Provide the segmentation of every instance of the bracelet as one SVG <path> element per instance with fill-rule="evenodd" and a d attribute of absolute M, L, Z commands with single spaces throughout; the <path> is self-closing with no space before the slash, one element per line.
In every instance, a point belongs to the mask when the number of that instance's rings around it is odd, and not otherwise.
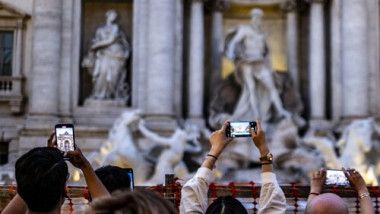
<path fill-rule="evenodd" d="M 367 193 L 363 193 L 359 195 L 360 199 L 364 198 L 365 197 L 370 197 L 370 193 L 366 192 Z"/>
<path fill-rule="evenodd" d="M 273 163 L 271 162 L 263 162 L 265 163 L 261 163 L 261 165 L 268 165 Z"/>
<path fill-rule="evenodd" d="M 218 158 L 216 156 L 209 154 L 206 155 L 214 158 L 217 160 Z"/>
<path fill-rule="evenodd" d="M 319 193 L 311 192 L 310 191 L 309 195 L 321 195 Z"/>

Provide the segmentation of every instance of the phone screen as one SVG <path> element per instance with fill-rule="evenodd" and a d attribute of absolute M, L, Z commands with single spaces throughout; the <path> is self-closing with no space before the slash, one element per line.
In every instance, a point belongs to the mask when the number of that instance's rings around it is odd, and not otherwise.
<path fill-rule="evenodd" d="M 229 122 L 226 132 L 227 137 L 233 137 L 231 138 L 238 137 L 247 137 L 251 136 L 251 131 L 250 133 L 251 128 L 254 128 L 256 131 L 256 122 L 252 121 L 238 121 L 234 122 Z"/>
<path fill-rule="evenodd" d="M 131 168 L 125 168 L 125 171 L 126 169 L 128 175 L 130 179 L 130 190 L 133 191 L 134 189 L 134 182 L 133 169 Z"/>
<path fill-rule="evenodd" d="M 57 142 L 57 148 L 64 152 L 73 151 L 75 150 L 74 133 L 74 128 L 72 124 L 57 124 L 55 127 L 55 131 Z"/>
<path fill-rule="evenodd" d="M 349 182 L 344 174 L 344 172 L 340 170 L 327 170 L 326 173 L 326 180 L 325 184 L 328 185 L 346 186 L 349 186 Z"/>

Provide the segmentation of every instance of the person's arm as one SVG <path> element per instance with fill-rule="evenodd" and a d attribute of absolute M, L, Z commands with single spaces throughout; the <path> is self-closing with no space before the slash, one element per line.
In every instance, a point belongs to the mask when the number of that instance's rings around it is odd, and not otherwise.
<path fill-rule="evenodd" d="M 349 181 L 352 188 L 356 190 L 358 193 L 360 200 L 361 213 L 366 214 L 373 214 L 374 210 L 371 198 L 368 190 L 364 180 L 360 173 L 354 169 L 349 169 L 347 170 L 344 168 L 341 169 L 343 170 L 345 175 Z"/>
<path fill-rule="evenodd" d="M 214 166 L 217 159 L 224 149 L 232 140 L 232 138 L 227 138 L 225 134 L 225 130 L 228 124 L 226 120 L 222 128 L 212 133 L 209 139 L 210 140 L 211 148 L 201 166 L 198 170 L 194 177 L 187 182 L 183 187 L 181 191 L 182 199 L 181 197 L 180 212 L 182 214 L 199 213 L 203 213 L 207 210 L 208 204 L 208 194 L 209 185 L 213 178 L 212 170 Z"/>
<path fill-rule="evenodd" d="M 78 147 L 75 151 L 71 151 L 67 152 L 66 156 L 71 156 L 70 158 L 70 162 L 76 167 L 82 170 L 84 176 L 89 190 L 93 199 L 96 198 L 104 196 L 110 196 L 110 194 L 97 176 L 94 171 L 88 160 L 86 159 Z"/>
<path fill-rule="evenodd" d="M 259 209 L 259 213 L 277 213 L 281 214 L 285 213 L 286 209 L 286 199 L 284 194 L 277 181 L 276 176 L 273 169 L 272 160 L 261 160 L 262 167 L 262 171 L 261 175 L 262 185 L 260 193 Z M 267 144 L 264 129 L 263 131 L 260 122 L 256 118 L 257 129 L 256 133 L 252 128 L 251 131 L 252 139 L 255 145 L 259 150 L 261 157 L 265 157 L 270 154 L 270 150 Z"/>
<path fill-rule="evenodd" d="M 318 171 L 313 173 L 310 185 L 310 190 L 307 202 L 309 203 L 312 199 L 320 194 L 321 194 L 322 190 L 323 190 L 323 186 L 326 180 L 326 169 L 324 168 L 322 168 Z"/>

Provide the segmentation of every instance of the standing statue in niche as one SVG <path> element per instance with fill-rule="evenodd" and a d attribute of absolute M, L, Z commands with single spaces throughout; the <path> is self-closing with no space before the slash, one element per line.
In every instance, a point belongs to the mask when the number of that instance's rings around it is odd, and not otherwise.
<path fill-rule="evenodd" d="M 274 104 L 275 109 L 280 116 L 290 117 L 290 113 L 284 109 L 278 92 L 275 85 L 269 57 L 269 50 L 266 39 L 266 35 L 261 29 L 260 25 L 263 14 L 262 10 L 256 8 L 251 11 L 250 16 L 251 16 L 250 25 L 241 25 L 231 31 L 226 38 L 225 53 L 228 58 L 234 61 L 235 67 L 234 75 L 237 82 L 241 87 L 240 97 L 235 107 L 232 115 L 232 119 L 244 119 L 257 117 L 264 121 L 268 120 L 273 116 L 270 110 L 271 104 Z"/>
<path fill-rule="evenodd" d="M 93 89 L 90 98 L 97 99 L 124 99 L 128 98 L 128 86 L 126 82 L 127 71 L 126 70 L 126 63 L 130 53 L 130 46 L 124 34 L 117 23 L 118 13 L 114 10 L 110 10 L 106 12 L 106 25 L 102 26 L 97 29 L 95 37 L 92 42 L 88 56 L 85 57 L 82 63 L 82 66 L 88 69 L 92 75 L 93 83 Z"/>

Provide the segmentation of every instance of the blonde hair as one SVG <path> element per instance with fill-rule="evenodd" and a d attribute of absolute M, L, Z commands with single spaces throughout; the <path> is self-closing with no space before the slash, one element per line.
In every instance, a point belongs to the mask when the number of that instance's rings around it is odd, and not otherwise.
<path fill-rule="evenodd" d="M 178 213 L 173 203 L 170 202 L 160 196 L 155 192 L 143 189 L 137 189 L 133 192 L 127 191 L 117 191 L 113 193 L 111 197 L 107 197 L 95 199 L 91 204 L 91 210 L 86 211 L 86 214 L 161 214 L 165 213 L 170 214 L 176 214 Z"/>

